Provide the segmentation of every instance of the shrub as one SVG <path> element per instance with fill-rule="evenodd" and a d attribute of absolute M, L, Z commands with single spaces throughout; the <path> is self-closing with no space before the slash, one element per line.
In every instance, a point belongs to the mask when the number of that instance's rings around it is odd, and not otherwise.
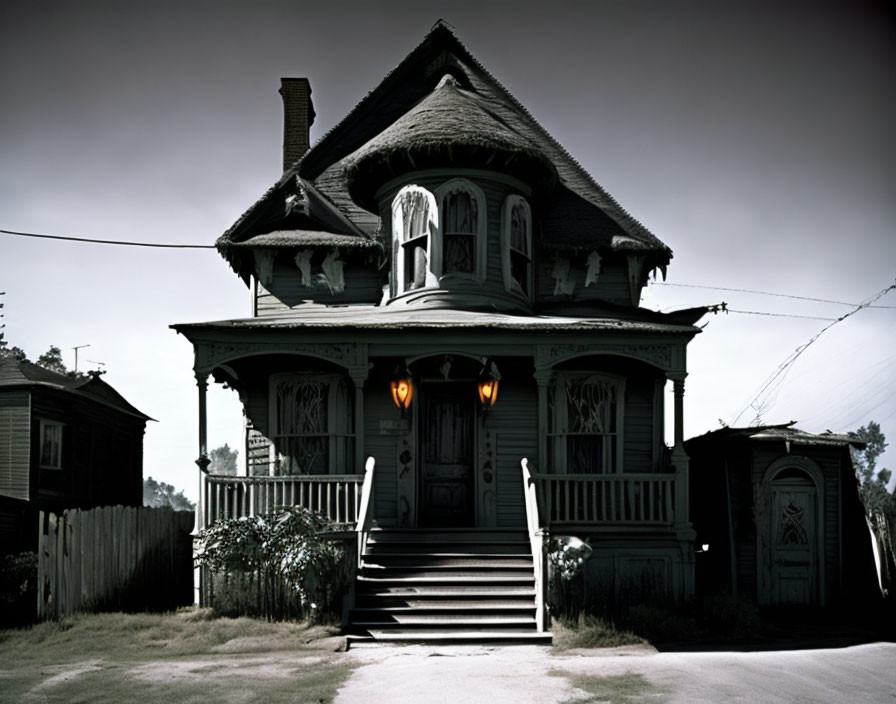
<path fill-rule="evenodd" d="M 198 538 L 197 562 L 215 574 L 213 602 L 217 609 L 232 614 L 259 615 L 270 620 L 288 618 L 298 615 L 316 621 L 334 612 L 339 598 L 348 582 L 349 572 L 342 545 L 323 536 L 329 525 L 329 520 L 323 515 L 301 507 L 292 507 L 275 513 L 219 521 L 202 531 Z"/>
<path fill-rule="evenodd" d="M 33 552 L 25 552 L 5 556 L 0 563 L 0 625 L 19 625 L 31 622 L 36 618 L 36 614 L 38 563 L 37 554 Z"/>

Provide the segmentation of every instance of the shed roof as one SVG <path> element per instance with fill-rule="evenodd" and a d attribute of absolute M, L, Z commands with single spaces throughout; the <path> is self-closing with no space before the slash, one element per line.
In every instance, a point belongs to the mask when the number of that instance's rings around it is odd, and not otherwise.
<path fill-rule="evenodd" d="M 134 407 L 117 391 L 97 375 L 93 374 L 83 377 L 60 374 L 28 361 L 21 361 L 10 357 L 0 358 L 0 390 L 24 387 L 42 387 L 54 389 L 103 404 L 144 420 L 154 420 Z"/>
<path fill-rule="evenodd" d="M 754 426 L 741 428 L 731 427 L 721 428 L 687 440 L 687 444 L 715 443 L 731 439 L 746 439 L 759 442 L 782 441 L 797 445 L 830 446 L 851 446 L 862 449 L 866 444 L 853 434 L 838 434 L 828 431 L 819 434 L 807 432 L 795 427 L 796 421 L 783 424 Z"/>

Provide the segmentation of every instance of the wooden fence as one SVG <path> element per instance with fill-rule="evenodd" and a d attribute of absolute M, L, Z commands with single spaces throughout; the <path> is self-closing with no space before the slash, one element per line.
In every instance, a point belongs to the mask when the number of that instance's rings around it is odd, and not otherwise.
<path fill-rule="evenodd" d="M 167 508 L 141 508 L 116 506 L 83 510 L 67 510 L 61 515 L 41 512 L 38 554 L 38 619 L 60 619 L 78 611 L 121 610 L 135 611 L 166 610 L 192 603 L 192 540 L 190 535 L 194 522 L 194 512 L 176 512 Z"/>

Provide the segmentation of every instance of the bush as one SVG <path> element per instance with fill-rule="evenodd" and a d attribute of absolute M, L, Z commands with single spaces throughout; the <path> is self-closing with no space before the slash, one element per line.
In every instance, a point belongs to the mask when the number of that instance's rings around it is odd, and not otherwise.
<path fill-rule="evenodd" d="M 259 516 L 221 520 L 201 531 L 196 561 L 213 573 L 213 606 L 218 610 L 233 615 L 258 615 L 270 620 L 300 617 L 318 621 L 338 608 L 340 598 L 349 581 L 350 571 L 342 545 L 323 536 L 330 524 L 326 516 L 301 507 L 292 508 Z"/>
<path fill-rule="evenodd" d="M 37 554 L 33 552 L 25 552 L 5 556 L 0 563 L 0 625 L 19 625 L 32 622 L 36 619 L 38 563 Z"/>

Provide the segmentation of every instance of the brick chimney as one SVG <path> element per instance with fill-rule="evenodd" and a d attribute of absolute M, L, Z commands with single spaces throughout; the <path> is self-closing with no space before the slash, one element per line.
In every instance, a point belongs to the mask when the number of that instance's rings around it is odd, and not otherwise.
<path fill-rule="evenodd" d="M 313 123 L 315 116 L 311 95 L 311 88 L 308 78 L 291 78 L 283 77 L 281 81 L 280 93 L 282 97 L 284 106 L 283 168 L 284 172 L 304 155 L 310 147 L 310 128 Z"/>

